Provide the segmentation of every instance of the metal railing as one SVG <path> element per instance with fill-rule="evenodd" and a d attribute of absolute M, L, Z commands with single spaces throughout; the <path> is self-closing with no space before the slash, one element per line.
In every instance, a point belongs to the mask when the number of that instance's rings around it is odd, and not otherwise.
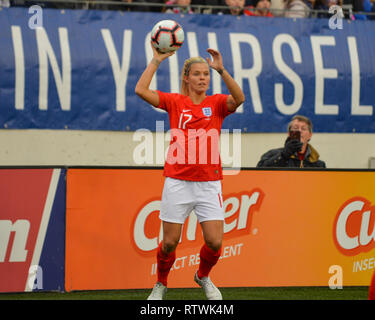
<path fill-rule="evenodd" d="M 170 8 L 174 8 L 179 7 L 175 4 L 171 4 L 147 2 L 132 2 L 128 3 L 120 0 L 116 1 L 108 0 L 10 0 L 12 6 L 24 6 L 29 7 L 36 4 L 45 7 L 63 9 L 87 9 L 134 11 L 154 11 L 159 8 L 158 12 L 163 12 Z M 277 9 L 271 8 L 270 12 L 279 17 L 283 17 L 288 12 L 303 14 L 307 17 L 314 18 L 323 16 L 328 17 L 333 16 L 327 10 L 305 9 L 301 10 L 291 9 Z M 229 11 L 232 8 L 225 5 L 207 5 L 193 4 L 189 6 L 195 14 L 230 14 Z M 351 18 L 354 14 L 367 16 L 371 19 L 375 19 L 375 12 L 354 12 L 352 5 L 343 5 L 342 8 L 345 18 Z M 248 10 L 254 11 L 254 9 L 245 8 Z M 266 9 L 255 9 L 257 10 L 268 10 Z"/>

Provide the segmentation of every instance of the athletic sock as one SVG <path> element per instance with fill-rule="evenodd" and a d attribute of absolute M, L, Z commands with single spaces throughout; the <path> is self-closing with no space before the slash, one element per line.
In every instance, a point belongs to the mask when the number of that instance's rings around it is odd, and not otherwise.
<path fill-rule="evenodd" d="M 201 247 L 200 254 L 200 263 L 197 275 L 200 280 L 203 277 L 207 277 L 210 272 L 212 268 L 217 262 L 221 254 L 221 248 L 217 251 L 215 251 L 211 249 L 205 244 Z"/>
<path fill-rule="evenodd" d="M 369 294 L 368 299 L 371 300 L 375 300 L 375 272 L 374 270 L 372 277 L 372 278 L 369 289 Z"/>
<path fill-rule="evenodd" d="M 162 248 L 162 243 L 160 243 L 158 248 L 157 255 L 157 272 L 158 282 L 160 282 L 165 286 L 167 286 L 167 281 L 168 275 L 176 257 L 176 255 L 175 251 L 174 251 L 170 253 L 164 253 L 161 248 Z"/>

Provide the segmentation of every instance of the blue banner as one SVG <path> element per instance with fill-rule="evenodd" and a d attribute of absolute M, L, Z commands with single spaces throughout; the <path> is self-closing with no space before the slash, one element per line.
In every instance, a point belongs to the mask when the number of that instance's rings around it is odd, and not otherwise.
<path fill-rule="evenodd" d="M 181 24 L 185 32 L 185 42 L 176 54 L 161 64 L 151 85 L 153 89 L 178 93 L 180 82 L 180 71 L 185 59 L 198 55 L 208 57 L 206 49 L 210 47 L 216 48 L 222 53 L 225 66 L 242 88 L 246 96 L 244 105 L 224 121 L 223 128 L 239 129 L 243 132 L 284 132 L 293 114 L 302 114 L 312 118 L 315 132 L 352 132 L 375 133 L 375 62 L 375 21 L 343 21 L 343 29 L 330 29 L 328 19 L 303 19 L 244 17 L 237 18 L 227 15 L 183 15 L 85 10 L 65 10 L 45 9 L 29 13 L 28 8 L 9 8 L 0 11 L 0 127 L 10 129 L 27 129 L 31 128 L 50 129 L 101 130 L 134 131 L 141 128 L 156 131 L 156 120 L 165 122 L 164 130 L 169 129 L 167 113 L 156 110 L 135 95 L 134 90 L 137 81 L 151 57 L 149 34 L 154 24 L 163 19 L 173 19 Z M 212 72 L 210 93 L 229 92 L 216 72 Z"/>

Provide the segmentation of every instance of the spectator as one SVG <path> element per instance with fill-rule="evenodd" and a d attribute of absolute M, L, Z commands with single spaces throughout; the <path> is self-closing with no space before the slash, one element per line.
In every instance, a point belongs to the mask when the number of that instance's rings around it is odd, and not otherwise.
<path fill-rule="evenodd" d="M 110 5 L 104 5 L 104 7 L 101 6 L 103 5 L 99 5 L 99 8 L 107 10 L 112 10 L 117 11 L 115 10 L 130 11 L 138 11 L 135 6 L 129 5 L 125 5 L 133 3 L 133 0 L 118 0 L 116 1 L 120 4 Z M 107 0 L 110 1 L 114 1 L 112 0 Z"/>
<path fill-rule="evenodd" d="M 271 12 L 273 16 L 284 16 L 285 4 L 284 0 L 271 0 L 270 12 Z"/>
<path fill-rule="evenodd" d="M 256 16 L 271 17 L 273 16 L 270 11 L 270 7 L 271 5 L 270 0 L 260 0 L 256 2 L 255 10 L 253 5 L 245 8 L 244 11 L 244 15 L 249 16 Z"/>
<path fill-rule="evenodd" d="M 199 13 L 208 14 L 213 14 L 222 13 L 222 10 L 217 8 L 207 7 L 210 6 L 222 6 L 223 4 L 224 3 L 220 0 L 191 0 L 191 4 L 194 5 L 199 5 L 208 6 L 202 9 L 200 8 L 199 7 L 197 12 L 197 9 L 195 12 Z"/>
<path fill-rule="evenodd" d="M 0 7 L 10 7 L 10 1 L 8 0 L 0 0 Z"/>
<path fill-rule="evenodd" d="M 167 7 L 165 13 L 185 14 L 190 14 L 194 13 L 190 5 L 191 5 L 191 0 L 170 0 L 165 3 L 168 5 L 175 5 L 175 7 Z"/>
<path fill-rule="evenodd" d="M 309 143 L 312 136 L 312 123 L 310 119 L 304 116 L 296 115 L 292 119 L 288 126 L 288 135 L 283 148 L 273 149 L 263 154 L 257 165 L 257 167 L 317 167 L 326 168 L 325 162 L 319 160 L 319 154 Z M 294 138 L 292 132 L 299 132 L 300 138 Z"/>
<path fill-rule="evenodd" d="M 124 7 L 125 11 L 132 11 L 136 8 L 133 6 L 127 6 L 123 5 L 122 7 L 116 9 L 123 9 Z M 129 3 L 133 3 L 133 0 L 122 0 L 120 1 L 124 4 Z M 134 2 L 136 2 L 135 0 Z"/>
<path fill-rule="evenodd" d="M 285 17 L 292 18 L 305 18 L 309 17 L 311 10 L 308 2 L 304 0 L 286 0 L 285 7 L 286 11 L 284 15 Z"/>
<path fill-rule="evenodd" d="M 230 14 L 236 16 L 242 15 L 244 12 L 245 0 L 225 0 L 225 3 L 228 8 L 226 11 L 225 9 L 223 13 L 228 14 Z"/>
<path fill-rule="evenodd" d="M 375 3 L 373 2 L 375 2 L 374 0 L 371 4 L 371 11 L 372 15 L 368 16 L 370 18 L 368 19 L 375 20 Z"/>
<path fill-rule="evenodd" d="M 165 3 L 164 2 L 163 0 L 122 0 L 120 1 L 127 2 L 139 3 L 142 5 L 136 6 L 127 6 L 129 7 L 131 11 L 150 12 L 161 12 L 163 7 L 161 6 Z M 150 6 L 149 4 L 156 4 Z"/>
<path fill-rule="evenodd" d="M 307 0 L 306 4 L 308 5 L 310 9 L 314 9 L 315 1 L 317 0 Z M 341 1 L 343 0 L 339 0 Z"/>
<path fill-rule="evenodd" d="M 364 12 L 375 12 L 374 4 L 369 0 L 363 0 L 363 6 Z M 370 18 L 371 20 L 371 16 L 367 16 L 369 20 Z"/>
<path fill-rule="evenodd" d="M 349 13 L 353 12 L 355 14 L 349 16 L 351 20 L 364 20 L 371 19 L 371 16 L 369 16 L 362 14 L 358 14 L 358 12 L 372 12 L 370 11 L 375 12 L 375 9 L 372 7 L 371 9 L 371 4 L 372 3 L 367 0 L 341 0 L 343 1 L 343 5 L 351 7 L 352 11 Z"/>
<path fill-rule="evenodd" d="M 317 15 L 318 18 L 329 18 L 332 16 L 329 12 L 329 8 L 334 5 L 342 6 L 342 1 L 338 0 L 316 0 L 314 4 L 314 9 L 320 11 Z"/>
<path fill-rule="evenodd" d="M 360 0 L 358 1 L 352 1 L 354 2 L 353 9 L 354 12 L 370 12 L 374 13 L 375 11 L 374 5 L 372 4 L 370 0 Z M 374 19 L 375 17 L 373 16 L 362 14 L 354 14 L 355 19 L 359 20 L 363 20 Z"/>

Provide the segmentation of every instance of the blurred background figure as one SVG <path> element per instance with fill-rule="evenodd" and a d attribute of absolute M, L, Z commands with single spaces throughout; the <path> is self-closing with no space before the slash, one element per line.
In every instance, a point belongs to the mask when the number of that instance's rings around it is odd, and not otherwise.
<path fill-rule="evenodd" d="M 272 149 L 263 154 L 256 167 L 287 167 L 304 168 L 308 167 L 325 168 L 326 166 L 325 162 L 319 159 L 320 157 L 318 152 L 310 143 L 313 133 L 313 125 L 310 119 L 301 115 L 295 115 L 289 123 L 288 126 L 288 135 L 283 148 Z"/>
<path fill-rule="evenodd" d="M 117 2 L 119 2 L 119 5 L 108 5 L 103 9 L 112 10 L 130 11 L 138 11 L 135 6 L 127 5 L 122 5 L 125 4 L 133 3 L 133 0 L 121 0 Z M 139 8 L 140 10 L 140 12 L 143 8 Z M 147 7 L 143 7 L 145 8 Z"/>
<path fill-rule="evenodd" d="M 225 0 L 226 7 L 227 5 L 228 7 L 229 8 L 222 13 L 229 14 L 236 16 L 243 15 L 244 11 L 245 4 L 245 0 Z"/>
<path fill-rule="evenodd" d="M 168 5 L 175 5 L 175 7 L 167 7 L 165 11 L 165 13 L 186 14 L 190 14 L 194 13 L 191 7 L 191 0 L 169 0 L 165 3 Z"/>
<path fill-rule="evenodd" d="M 131 11 L 142 12 L 161 12 L 163 7 L 162 8 L 162 4 L 164 4 L 164 0 L 118 0 L 119 2 L 126 3 L 131 3 L 133 4 L 138 3 L 141 5 L 130 5 L 128 6 L 124 5 L 120 6 L 116 6 L 116 8 L 113 7 L 115 6 L 111 6 L 111 10 Z M 114 0 L 109 0 L 112 1 Z M 157 5 L 152 5 L 155 4 Z"/>
<path fill-rule="evenodd" d="M 163 0 L 131 0 L 134 2 L 148 4 L 146 3 L 156 4 L 151 6 L 147 5 L 138 6 L 135 8 L 138 8 L 133 10 L 135 11 L 141 11 L 158 12 L 162 12 L 163 7 L 160 5 L 165 3 L 164 2 Z M 155 5 L 160 4 L 157 6 Z"/>
<path fill-rule="evenodd" d="M 0 7 L 10 7 L 10 1 L 8 0 L 0 0 Z"/>
<path fill-rule="evenodd" d="M 374 2 L 371 2 L 371 0 L 369 0 L 363 0 L 363 10 L 364 12 L 373 13 L 375 14 L 375 0 L 372 0 Z M 366 15 L 366 18 L 370 20 L 374 20 L 375 19 L 375 15 Z"/>
<path fill-rule="evenodd" d="M 260 0 L 256 2 L 255 8 L 252 6 L 246 7 L 244 10 L 244 15 L 251 16 L 256 16 L 271 17 L 273 16 L 270 11 L 271 4 L 270 0 Z"/>
<path fill-rule="evenodd" d="M 123 6 L 122 10 L 127 11 L 139 11 L 134 9 L 136 9 L 136 7 L 132 6 Z M 133 3 L 133 0 L 121 0 L 122 3 Z M 139 9 L 142 10 L 142 8 Z"/>
<path fill-rule="evenodd" d="M 309 1 L 305 0 L 286 0 L 285 5 L 285 11 L 286 9 L 284 16 L 290 18 L 306 18 L 310 16 L 311 9 L 311 5 Z"/>
<path fill-rule="evenodd" d="M 346 3 L 352 4 L 353 8 L 353 12 L 375 12 L 375 11 L 372 11 L 372 6 L 373 6 L 370 0 L 347 0 L 343 2 Z M 373 17 L 362 14 L 355 13 L 353 18 L 355 19 L 353 20 L 367 20 L 373 18 Z"/>
<path fill-rule="evenodd" d="M 273 16 L 277 17 L 282 16 L 284 16 L 285 3 L 284 0 L 271 0 L 270 11 L 271 12 Z"/>
<path fill-rule="evenodd" d="M 224 0 L 191 0 L 191 5 L 195 5 L 210 6 L 223 6 L 225 5 Z M 209 14 L 213 14 L 222 13 L 222 10 L 220 9 L 209 7 L 204 7 L 204 8 L 196 10 L 197 13 Z"/>
<path fill-rule="evenodd" d="M 317 15 L 318 18 L 329 18 L 332 16 L 329 12 L 329 8 L 334 5 L 342 6 L 342 1 L 340 0 L 315 0 L 313 9 L 314 8 L 315 10 L 319 10 L 323 12 L 318 12 Z"/>

